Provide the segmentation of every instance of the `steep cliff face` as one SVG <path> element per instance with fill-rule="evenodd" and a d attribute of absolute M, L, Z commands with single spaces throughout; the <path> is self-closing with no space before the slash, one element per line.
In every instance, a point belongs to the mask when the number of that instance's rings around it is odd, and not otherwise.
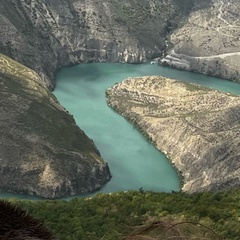
<path fill-rule="evenodd" d="M 175 0 L 134 0 L 130 1 L 124 0 L 90 1 L 74 0 L 57 0 L 51 1 L 47 0 L 43 1 L 37 0 L 0 0 L 0 51 L 27 66 L 35 70 L 42 78 L 49 87 L 53 86 L 54 72 L 60 67 L 83 62 L 104 61 L 113 61 L 139 63 L 149 58 L 156 56 L 160 56 L 163 49 L 165 48 L 164 39 L 169 32 L 177 27 L 178 23 L 188 12 L 191 7 L 191 0 L 180 0 L 181 4 Z"/>
<path fill-rule="evenodd" d="M 157 148 L 166 154 L 171 161 L 182 174 L 184 178 L 183 190 L 190 192 L 225 189 L 232 187 L 240 186 L 239 150 L 240 140 L 240 97 L 221 92 L 185 82 L 182 82 L 161 77 L 144 77 L 140 78 L 129 78 L 107 90 L 108 104 L 128 119 L 134 124 L 153 141 Z"/>
<path fill-rule="evenodd" d="M 177 30 L 171 35 L 170 40 L 174 46 L 172 51 L 162 60 L 162 63 L 178 68 L 202 73 L 223 78 L 229 79 L 240 82 L 240 11 L 239 13 L 240 3 L 238 0 L 230 0 L 226 1 L 220 0 L 205 0 L 201 1 L 196 1 L 195 6 L 187 20 L 181 28 Z"/>
<path fill-rule="evenodd" d="M 93 191 L 99 188 L 110 179 L 110 175 L 108 165 L 104 162 L 94 144 L 75 123 L 73 118 L 63 109 L 52 94 L 47 89 L 38 75 L 33 71 L 1 54 L 0 55 L 0 104 L 1 113 L 0 118 L 0 191 L 4 191 L 30 194 L 48 198 L 55 198 Z"/>

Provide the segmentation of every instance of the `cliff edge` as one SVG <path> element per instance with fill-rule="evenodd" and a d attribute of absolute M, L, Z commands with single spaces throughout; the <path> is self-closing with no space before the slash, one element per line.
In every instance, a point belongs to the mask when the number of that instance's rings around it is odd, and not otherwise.
<path fill-rule="evenodd" d="M 232 187 L 240 186 L 239 148 L 240 142 L 240 97 L 193 84 L 170 79 L 158 76 L 151 77 L 129 78 L 107 90 L 107 97 L 109 105 L 129 120 L 141 130 L 156 146 L 160 151 L 164 152 L 176 167 L 183 177 L 183 190 L 189 192 L 220 190 Z"/>

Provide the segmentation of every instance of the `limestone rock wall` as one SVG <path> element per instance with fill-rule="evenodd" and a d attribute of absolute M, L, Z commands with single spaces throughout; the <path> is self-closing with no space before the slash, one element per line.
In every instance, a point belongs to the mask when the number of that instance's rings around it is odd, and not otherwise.
<path fill-rule="evenodd" d="M 224 0 L 204 0 L 202 1 L 195 1 L 195 6 L 192 10 L 190 15 L 182 27 L 173 32 L 170 38 L 171 42 L 174 46 L 172 51 L 168 52 L 166 57 L 161 60 L 162 63 L 171 66 L 181 69 L 197 72 L 228 79 L 240 82 L 240 10 L 240 2 L 237 0 L 222 1 Z"/>
<path fill-rule="evenodd" d="M 42 78 L 49 87 L 54 87 L 54 75 L 57 69 L 61 67 L 83 62 L 91 62 L 99 61 L 140 63 L 155 56 L 160 56 L 164 47 L 164 39 L 169 32 L 177 26 L 179 21 L 186 15 L 191 7 L 191 0 L 181 0 L 182 4 L 178 4 L 173 0 L 146 0 L 136 1 L 119 0 L 95 1 L 91 0 L 87 1 L 77 0 L 56 0 L 52 1 L 46 0 L 0 0 L 0 51 L 27 66 L 35 70 Z"/>

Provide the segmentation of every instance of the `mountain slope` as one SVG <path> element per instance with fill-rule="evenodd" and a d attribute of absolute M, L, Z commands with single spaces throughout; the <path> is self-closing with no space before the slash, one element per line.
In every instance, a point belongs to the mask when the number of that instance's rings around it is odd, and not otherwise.
<path fill-rule="evenodd" d="M 240 15 L 239 11 L 240 7 L 240 2 L 237 0 L 222 1 L 224 0 L 206 0 L 202 1 L 196 1 L 194 8 L 192 10 L 190 15 L 182 27 L 178 29 L 171 35 L 170 40 L 174 47 L 162 61 L 165 64 L 178 68 L 202 73 L 232 80 L 240 82 L 240 63 Z"/>
<path fill-rule="evenodd" d="M 104 162 L 94 144 L 75 123 L 73 118 L 62 108 L 55 98 L 43 84 L 39 76 L 33 71 L 1 54 L 0 55 L 0 93 L 0 106 L 1 110 L 0 123 L 0 191 L 30 194 L 48 198 L 55 198 L 93 191 L 99 188 L 110 179 L 110 175 L 108 165 Z"/>
<path fill-rule="evenodd" d="M 26 1 L 14 0 L 0 0 L 0 52 L 5 54 L 36 71 L 50 88 L 54 86 L 54 75 L 57 69 L 61 67 L 82 62 L 105 61 L 110 62 L 114 61 L 139 63 L 149 58 L 156 56 L 160 56 L 162 51 L 165 47 L 164 42 L 165 37 L 169 32 L 177 27 L 179 21 L 187 15 L 191 5 L 192 0 L 181 0 L 181 5 L 175 0 L 143 0 L 139 1 L 115 0 L 100 1 L 60 0 L 50 1 L 30 0 Z"/>

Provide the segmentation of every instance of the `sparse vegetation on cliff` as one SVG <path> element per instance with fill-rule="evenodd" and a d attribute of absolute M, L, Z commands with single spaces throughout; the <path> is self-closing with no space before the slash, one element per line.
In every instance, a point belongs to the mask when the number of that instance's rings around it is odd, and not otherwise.
<path fill-rule="evenodd" d="M 110 172 L 107 164 L 101 157 L 97 149 L 92 140 L 87 137 L 83 131 L 79 129 L 74 120 L 61 106 L 53 95 L 45 86 L 39 76 L 32 70 L 1 54 L 0 55 L 0 93 L 1 110 L 0 123 L 0 139 L 1 143 L 0 150 L 0 191 L 30 194 L 48 198 L 58 198 L 62 196 L 67 196 L 85 192 L 90 192 L 100 188 L 105 183 L 110 179 Z"/>
<path fill-rule="evenodd" d="M 238 0 L 221 1 L 219 0 L 212 1 L 206 0 L 194 1 L 194 6 L 189 16 L 180 27 L 173 32 L 169 38 L 170 42 L 173 44 L 172 49 L 175 51 L 170 51 L 166 57 L 162 61 L 163 65 L 168 65 L 177 68 L 190 71 L 203 73 L 209 75 L 227 79 L 238 82 L 240 78 L 240 67 L 239 63 L 240 57 L 240 40 L 240 30 L 239 12 L 240 4 Z"/>
<path fill-rule="evenodd" d="M 104 3 L 96 1 L 88 2 L 76 0 L 72 1 L 60 0 L 58 2 L 50 1 L 21 1 L 11 0 L 5 1 L 1 0 L 1 4 L 0 15 L 2 20 L 0 23 L 0 52 L 9 56 L 36 71 L 50 88 L 54 87 L 54 78 L 56 71 L 61 67 L 84 62 L 94 62 L 98 61 L 113 62 L 125 62 L 140 63 L 147 59 L 160 56 L 164 48 L 165 50 L 164 40 L 170 32 L 178 26 L 178 23 L 188 15 L 192 6 L 193 0 L 134 0 L 130 1 L 126 0 L 105 0 Z"/>
<path fill-rule="evenodd" d="M 185 82 L 166 78 L 159 76 L 144 76 L 146 77 L 129 78 L 114 86 L 107 90 L 107 99 L 109 105 L 126 118 L 142 132 L 161 151 L 165 153 L 183 177 L 183 190 L 191 192 L 226 189 L 240 185 L 238 174 L 238 145 L 240 141 L 239 137 L 240 127 L 239 123 L 240 113 L 240 97 L 236 95 L 221 92 L 216 90 Z"/>

